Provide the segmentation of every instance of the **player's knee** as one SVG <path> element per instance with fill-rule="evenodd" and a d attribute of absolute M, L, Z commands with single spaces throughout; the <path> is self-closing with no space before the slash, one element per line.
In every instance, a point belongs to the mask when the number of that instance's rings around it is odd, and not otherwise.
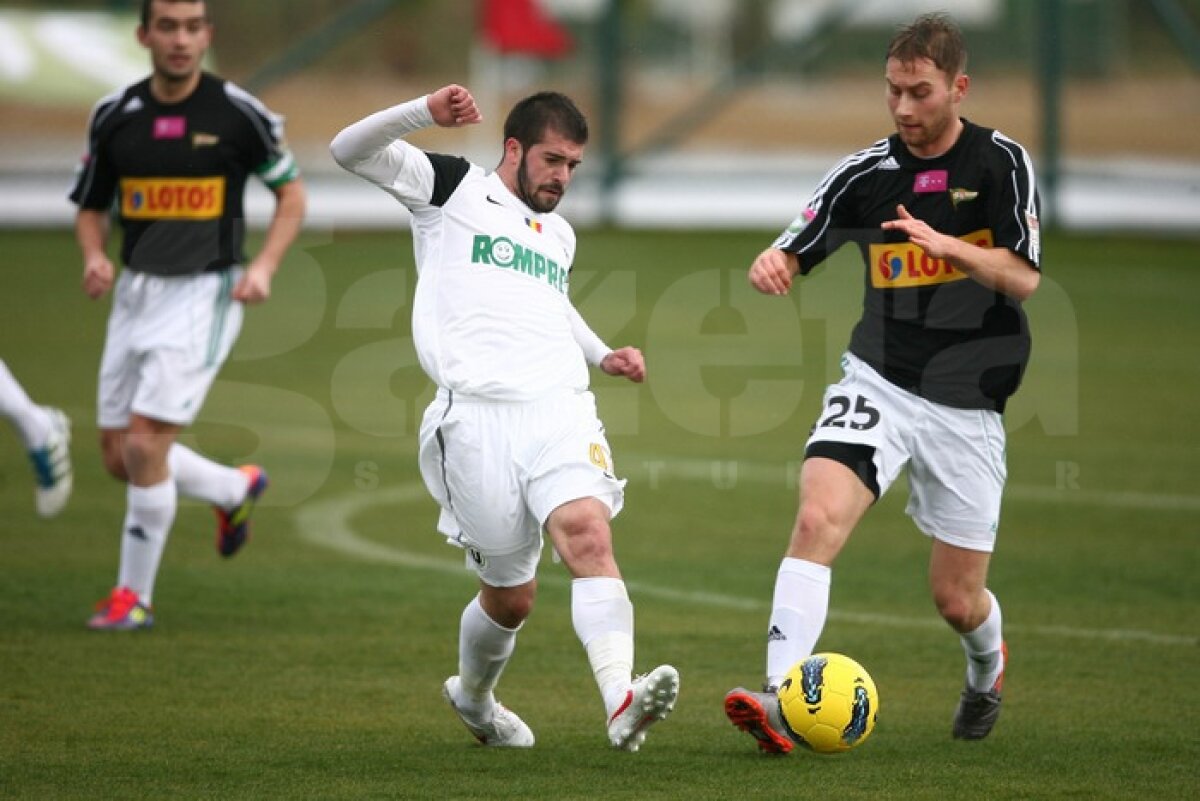
<path fill-rule="evenodd" d="M 132 464 L 145 464 L 151 459 L 153 452 L 150 441 L 146 438 L 131 434 L 125 439 L 122 449 L 123 462 L 127 465 Z"/>
<path fill-rule="evenodd" d="M 798 513 L 793 536 L 793 545 L 807 549 L 818 547 L 823 549 L 839 541 L 843 535 L 843 522 L 826 505 L 816 502 L 810 501 L 802 504 Z"/>
<path fill-rule="evenodd" d="M 536 595 L 536 585 L 532 583 L 520 587 L 506 588 L 485 588 L 481 598 L 481 604 L 486 614 L 496 623 L 507 628 L 517 628 L 532 613 Z"/>
<path fill-rule="evenodd" d="M 101 441 L 101 457 L 104 468 L 111 476 L 119 481 L 126 482 L 128 478 L 120 442 L 104 436 Z"/>
<path fill-rule="evenodd" d="M 934 602 L 941 617 L 954 629 L 959 632 L 964 632 L 972 630 L 978 625 L 972 601 L 969 594 L 955 589 L 934 590 Z"/>
<path fill-rule="evenodd" d="M 533 593 L 518 595 L 507 599 L 504 605 L 507 621 L 503 625 L 509 628 L 514 628 L 526 620 L 531 614 L 534 607 L 535 597 Z"/>

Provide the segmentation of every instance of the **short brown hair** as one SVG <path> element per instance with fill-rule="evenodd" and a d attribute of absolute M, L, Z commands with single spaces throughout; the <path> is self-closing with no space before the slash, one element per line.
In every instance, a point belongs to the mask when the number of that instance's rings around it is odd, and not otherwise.
<path fill-rule="evenodd" d="M 906 65 L 923 58 L 931 60 L 935 66 L 951 78 L 966 71 L 967 61 L 967 50 L 960 28 L 948 14 L 938 12 L 921 15 L 911 23 L 899 28 L 888 47 L 887 59 L 895 58 Z"/>
<path fill-rule="evenodd" d="M 141 25 L 144 29 L 149 27 L 151 10 L 152 5 L 155 0 L 143 0 L 141 8 L 140 19 Z M 205 4 L 205 16 L 208 17 L 207 3 L 203 0 L 158 0 L 161 2 L 173 3 L 178 2 L 193 2 Z"/>
<path fill-rule="evenodd" d="M 589 134 L 586 118 L 569 97 L 555 91 L 543 91 L 522 99 L 512 108 L 505 121 L 503 134 L 505 139 L 515 138 L 525 151 L 545 140 L 547 131 L 553 130 L 571 143 L 586 145 Z"/>

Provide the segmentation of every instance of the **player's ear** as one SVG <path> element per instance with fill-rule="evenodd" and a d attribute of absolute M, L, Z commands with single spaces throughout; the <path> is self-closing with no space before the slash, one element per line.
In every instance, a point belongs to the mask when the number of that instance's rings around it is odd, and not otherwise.
<path fill-rule="evenodd" d="M 961 102 L 965 97 L 969 89 L 970 81 L 969 76 L 964 73 L 960 73 L 954 79 L 952 88 L 953 98 L 955 102 Z"/>
<path fill-rule="evenodd" d="M 505 161 L 510 161 L 514 164 L 519 164 L 523 153 L 523 149 L 519 141 L 514 137 L 509 137 L 505 142 Z"/>

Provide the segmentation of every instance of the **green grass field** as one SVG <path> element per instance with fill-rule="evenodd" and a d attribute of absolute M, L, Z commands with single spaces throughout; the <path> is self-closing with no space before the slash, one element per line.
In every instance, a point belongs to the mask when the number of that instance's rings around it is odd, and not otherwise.
<path fill-rule="evenodd" d="M 1009 409 L 1009 489 L 991 584 L 1003 604 L 1011 657 L 1004 713 L 992 738 L 975 744 L 951 741 L 948 730 L 963 671 L 960 645 L 932 610 L 924 577 L 929 545 L 903 514 L 904 481 L 870 513 L 838 562 L 822 649 L 847 652 L 869 668 L 882 694 L 878 726 L 861 749 L 836 757 L 763 758 L 724 718 L 720 702 L 730 686 L 760 683 L 769 595 L 796 504 L 791 484 L 805 436 L 854 319 L 861 279 L 854 255 L 844 251 L 785 301 L 750 293 L 743 271 L 772 233 L 646 233 L 583 231 L 572 295 L 608 342 L 643 346 L 651 375 L 641 388 L 598 375 L 593 380 L 620 472 L 629 478 L 626 509 L 615 522 L 616 549 L 636 606 L 639 668 L 671 661 L 683 674 L 679 705 L 635 756 L 606 746 L 600 701 L 571 625 L 566 573 L 546 559 L 538 607 L 523 632 L 498 694 L 537 732 L 538 747 L 523 753 L 478 748 L 439 697 L 441 680 L 454 671 L 457 619 L 474 586 L 458 555 L 434 534 L 435 510 L 418 483 L 414 432 L 430 389 L 415 363 L 408 326 L 412 254 L 406 234 L 311 236 L 293 253 L 268 305 L 252 310 L 237 349 L 186 442 L 224 461 L 261 461 L 273 476 L 247 549 L 227 563 L 215 554 L 211 511 L 182 501 L 155 594 L 156 629 L 130 636 L 89 633 L 82 623 L 115 579 L 124 491 L 100 469 L 93 418 L 95 378 L 108 304 L 83 297 L 73 239 L 67 232 L 0 232 L 4 258 L 0 356 L 39 401 L 64 407 L 75 421 L 76 492 L 68 509 L 52 522 L 34 516 L 29 472 L 16 435 L 0 433 L 0 798 L 487 798 L 1184 799 L 1200 796 L 1200 586 L 1197 581 L 1200 474 L 1200 314 L 1196 242 L 1051 237 L 1045 246 L 1046 279 L 1029 306 L 1036 344 L 1026 385 Z"/>

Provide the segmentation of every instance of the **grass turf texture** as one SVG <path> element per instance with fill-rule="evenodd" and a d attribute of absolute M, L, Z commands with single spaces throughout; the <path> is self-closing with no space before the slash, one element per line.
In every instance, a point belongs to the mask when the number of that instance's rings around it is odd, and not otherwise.
<path fill-rule="evenodd" d="M 260 461 L 273 475 L 247 548 L 230 562 L 216 556 L 211 511 L 183 500 L 155 593 L 156 629 L 128 636 L 87 632 L 83 620 L 114 579 L 124 492 L 100 468 L 94 424 L 94 386 L 108 302 L 90 303 L 80 292 L 78 257 L 68 232 L 0 232 L 5 258 L 2 356 L 36 400 L 64 407 L 75 421 L 76 491 L 68 510 L 51 522 L 35 518 L 28 465 L 15 435 L 0 438 L 0 545 L 5 579 L 0 601 L 0 796 L 7 798 L 767 798 L 805 795 L 868 799 L 1194 797 L 1200 789 L 1197 543 L 1200 364 L 1195 242 L 1050 237 L 1043 290 L 1029 303 L 1035 338 L 1034 364 L 1009 413 L 1009 488 L 991 585 L 1002 600 L 1011 655 L 1004 715 L 984 743 L 953 742 L 948 730 L 963 671 L 959 642 L 935 616 L 924 582 L 929 546 L 903 514 L 904 481 L 870 513 L 836 565 L 829 622 L 819 647 L 849 653 L 871 670 L 882 698 L 878 727 L 864 747 L 843 756 L 763 759 L 721 714 L 722 695 L 735 684 L 758 685 L 771 585 L 794 512 L 793 469 L 856 312 L 861 279 L 855 255 L 845 250 L 786 300 L 757 297 L 745 289 L 744 268 L 772 234 L 583 232 L 572 296 L 609 344 L 643 346 L 651 375 L 642 389 L 596 374 L 593 379 L 620 473 L 630 478 L 626 509 L 615 523 L 617 550 L 636 608 L 639 669 L 669 660 L 683 675 L 678 711 L 632 756 L 607 748 L 598 694 L 570 624 L 568 583 L 560 566 L 544 563 L 539 602 L 501 684 L 500 698 L 532 725 L 539 745 L 526 753 L 478 749 L 440 698 L 440 682 L 455 669 L 456 619 L 474 588 L 457 555 L 433 534 L 434 507 L 418 487 L 414 435 L 429 390 L 412 353 L 407 311 L 412 289 L 410 241 L 404 234 L 309 236 L 280 272 L 270 304 L 250 310 L 241 341 L 186 442 L 226 462 Z"/>

